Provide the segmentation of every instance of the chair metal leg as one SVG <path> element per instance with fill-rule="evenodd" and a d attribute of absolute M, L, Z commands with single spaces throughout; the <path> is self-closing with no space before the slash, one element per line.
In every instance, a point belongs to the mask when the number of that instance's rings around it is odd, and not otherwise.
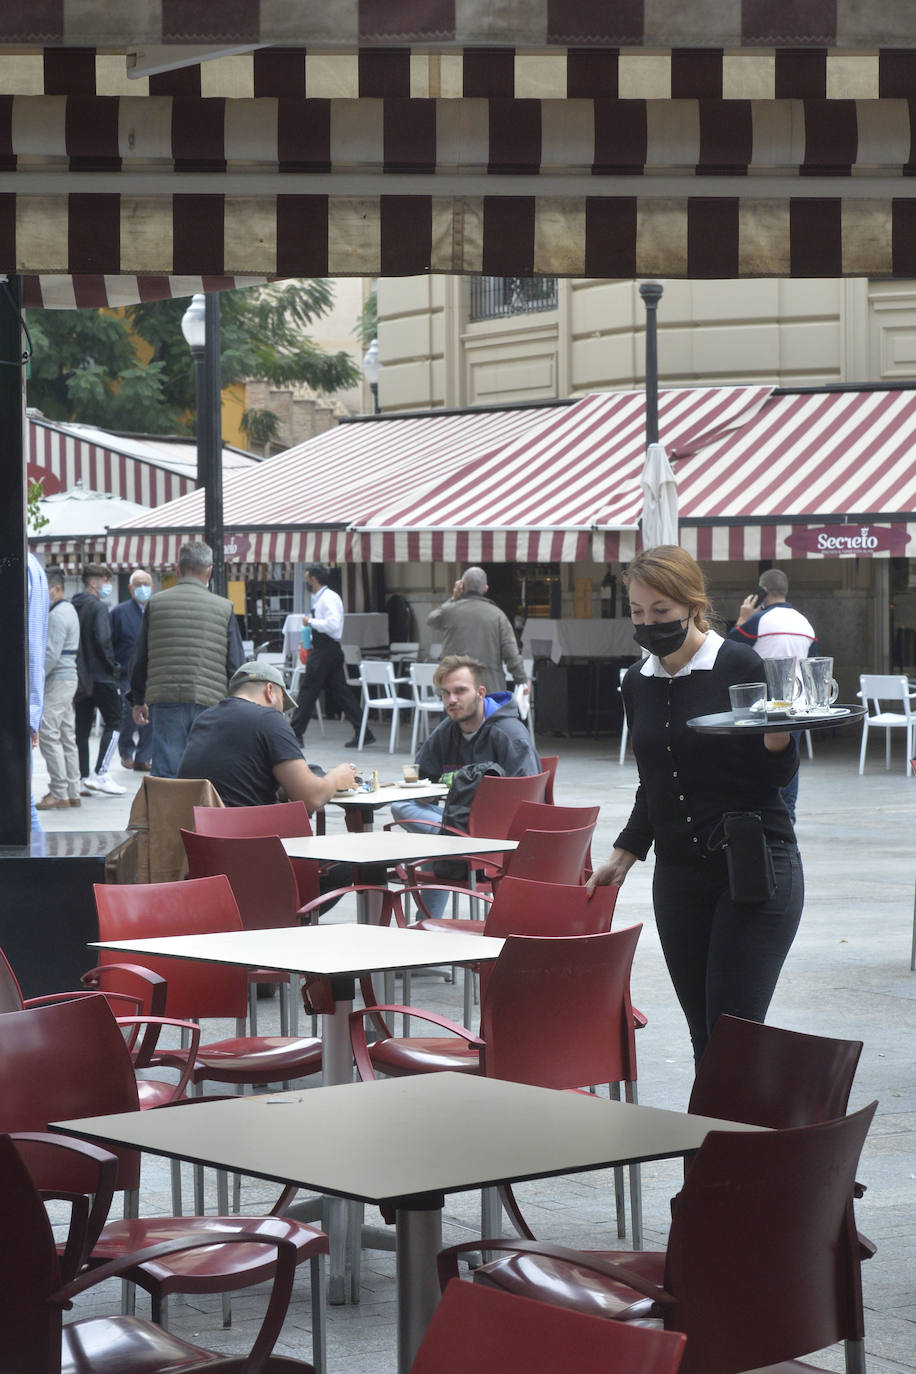
<path fill-rule="evenodd" d="M 864 1339 L 848 1339 L 844 1344 L 846 1374 L 865 1374 L 866 1367 Z"/>
<path fill-rule="evenodd" d="M 864 770 L 868 731 L 867 716 L 863 721 L 862 741 L 861 743 L 859 765 L 859 775 L 863 774 Z"/>
<path fill-rule="evenodd" d="M 631 1224 L 631 1237 L 634 1250 L 640 1250 L 644 1249 L 643 1232 L 641 1186 L 641 1166 L 637 1163 L 628 1165 L 629 1171 Z M 625 1084 L 625 1094 L 627 1102 L 637 1104 L 637 1086 L 635 1082 L 629 1081 Z"/>
<path fill-rule="evenodd" d="M 249 981 L 248 988 L 248 1013 L 249 1033 L 253 1036 L 258 1035 L 257 1024 L 258 1019 L 257 1010 L 257 985 L 254 981 Z"/>
<path fill-rule="evenodd" d="M 312 1320 L 312 1362 L 316 1374 L 326 1374 L 327 1368 L 326 1294 L 326 1258 L 324 1254 L 319 1254 L 312 1257 L 310 1264 L 310 1281 Z"/>
<path fill-rule="evenodd" d="M 910 971 L 916 970 L 916 890 L 914 890 L 914 907 L 911 952 Z"/>
<path fill-rule="evenodd" d="M 172 1214 L 176 1216 L 181 1216 L 183 1207 L 182 1194 L 181 1162 L 174 1158 L 170 1163 Z"/>

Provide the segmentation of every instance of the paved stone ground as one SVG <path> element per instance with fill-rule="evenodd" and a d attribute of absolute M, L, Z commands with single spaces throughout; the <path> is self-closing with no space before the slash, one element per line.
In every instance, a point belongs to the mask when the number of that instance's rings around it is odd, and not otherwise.
<path fill-rule="evenodd" d="M 863 1267 L 869 1368 L 873 1374 L 916 1370 L 916 975 L 908 971 L 914 888 L 913 817 L 916 806 L 916 779 L 904 777 L 901 740 L 894 738 L 894 771 L 884 772 L 881 744 L 874 739 L 865 776 L 857 776 L 858 731 L 816 737 L 814 760 L 803 759 L 798 831 L 806 872 L 807 898 L 802 924 L 769 1013 L 771 1023 L 814 1033 L 861 1038 L 865 1045 L 851 1101 L 853 1109 L 877 1098 L 880 1104 L 858 1174 L 869 1190 L 858 1206 L 859 1227 L 878 1244 L 878 1254 Z M 648 1014 L 648 1026 L 639 1034 L 640 1100 L 648 1105 L 685 1106 L 693 1074 L 688 1039 L 659 950 L 650 903 L 651 861 L 631 872 L 618 903 L 616 923 L 643 922 L 632 981 L 634 1001 Z M 329 1311 L 329 1371 L 388 1374 L 395 1369 L 395 1280 L 392 1254 L 371 1251 L 364 1258 L 362 1303 Z M 633 762 L 618 766 L 616 739 L 542 739 L 537 742 L 544 753 L 559 752 L 558 802 L 602 802 L 594 853 L 606 853 L 631 804 L 635 781 Z M 615 1245 L 612 1179 L 603 1173 L 526 1185 L 519 1193 L 538 1236 L 596 1247 Z M 235 1295 L 231 1330 L 221 1330 L 219 1300 L 172 1301 L 171 1325 L 177 1332 L 217 1349 L 246 1350 L 264 1305 L 262 1291 Z M 115 777 L 129 789 L 124 798 L 88 798 L 79 811 L 47 814 L 47 829 L 116 829 L 124 826 L 137 778 L 117 767 Z M 647 1244 L 664 1247 L 670 1197 L 677 1184 L 679 1165 L 669 1162 L 643 1168 Z M 461 989 L 432 976 L 414 979 L 413 1001 L 461 1020 Z M 285 1353 L 308 1355 L 310 1314 L 307 1279 L 300 1279 L 281 1347 Z M 475 1196 L 447 1198 L 445 1228 L 447 1243 L 480 1232 Z M 332 722 L 323 740 L 314 725 L 307 736 L 308 756 L 325 767 L 349 756 L 341 747 L 350 729 Z M 169 1210 L 167 1167 L 151 1157 L 145 1162 L 142 1207 L 151 1212 Z M 378 767 L 382 778 L 398 776 L 407 754 L 389 755 L 377 744 L 360 756 L 367 768 Z M 245 1211 L 268 1207 L 275 1195 L 267 1185 L 251 1179 L 242 1187 Z M 79 1310 L 116 1310 L 118 1290 L 108 1284 Z M 841 1371 L 842 1351 L 834 1348 L 814 1362 Z M 262 1001 L 262 1017 L 268 1026 L 276 1004 Z M 36 772 L 36 796 L 44 792 L 40 758 Z M 332 809 L 329 826 L 343 828 L 342 816 Z M 354 918 L 342 903 L 333 919 Z"/>

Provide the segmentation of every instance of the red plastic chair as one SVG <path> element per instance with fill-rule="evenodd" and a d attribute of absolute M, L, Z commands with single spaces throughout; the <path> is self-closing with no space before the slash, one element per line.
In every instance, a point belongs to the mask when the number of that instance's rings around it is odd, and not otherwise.
<path fill-rule="evenodd" d="M 229 880 L 223 875 L 172 883 L 127 885 L 99 884 L 94 886 L 101 941 L 108 941 L 242 930 L 243 926 Z M 196 1085 L 210 1081 L 241 1086 L 266 1085 L 308 1076 L 321 1070 L 321 1044 L 312 1038 L 239 1036 L 201 1045 L 190 1080 Z M 166 1007 L 168 1014 L 188 1019 L 231 1018 L 244 1023 L 247 995 L 247 976 L 244 968 L 207 962 L 144 956 L 143 965 L 167 980 Z M 182 1050 L 169 1050 L 160 1055 L 161 1063 L 182 1067 L 188 1055 Z M 116 951 L 102 951 L 100 963 L 117 962 Z"/>
<path fill-rule="evenodd" d="M 635 1102 L 637 1073 L 634 1020 L 629 987 L 630 972 L 641 926 L 608 933 L 615 897 L 594 913 L 583 888 L 572 888 L 582 923 L 592 917 L 604 933 L 570 936 L 508 936 L 497 960 L 481 973 L 481 1027 L 478 1035 L 442 1016 L 404 1006 L 376 1005 L 352 1012 L 350 1020 L 354 1060 L 360 1079 L 452 1070 L 561 1089 L 624 1084 L 627 1101 Z M 432 1024 L 447 1033 L 429 1037 L 393 1037 L 383 1014 L 400 1013 Z M 639 1168 L 629 1167 L 633 1237 L 637 1249 L 642 1242 Z M 381 1037 L 369 1045 L 364 1024 L 368 1017 Z M 507 1192 L 504 1196 L 514 1216 L 516 1211 Z M 524 903 L 524 894 L 519 892 L 517 912 Z M 563 897 L 549 897 L 558 907 Z"/>
<path fill-rule="evenodd" d="M 29 1142 L 0 1134 L 0 1233 L 16 1241 L 0 1248 L 0 1323 L 3 1369 L 21 1374 L 170 1374 L 180 1370 L 192 1374 L 212 1367 L 215 1374 L 241 1374 L 256 1367 L 266 1374 L 315 1374 L 313 1365 L 270 1354 L 282 1328 L 291 1294 L 297 1260 L 296 1245 L 284 1236 L 227 1237 L 195 1236 L 146 1248 L 141 1254 L 127 1253 L 117 1262 L 73 1277 L 69 1256 L 85 1250 L 94 1219 L 75 1207 L 63 1258 L 58 1254 L 44 1206 L 18 1149 L 29 1149 Z M 266 1267 L 272 1270 L 273 1286 L 267 1310 L 254 1345 L 267 1360 L 252 1367 L 247 1357 L 232 1357 L 205 1350 L 169 1334 L 153 1322 L 126 1316 L 99 1316 L 62 1322 L 62 1314 L 85 1292 L 111 1277 L 135 1274 L 145 1258 L 146 1264 L 206 1264 L 207 1255 L 263 1249 Z M 113 1155 L 88 1144 L 59 1138 L 44 1143 L 46 1161 L 52 1153 L 79 1166 L 101 1205 L 92 1210 L 104 1216 L 110 1193 Z M 314 1355 L 320 1367 L 324 1355 L 319 1345 Z"/>
<path fill-rule="evenodd" d="M 188 859 L 189 878 L 201 878 L 224 874 L 229 880 L 244 929 L 290 928 L 301 925 L 299 891 L 295 874 L 280 839 L 276 835 L 254 836 L 211 836 L 182 829 L 180 833 Z M 249 999 L 249 1025 L 251 1034 L 257 1035 L 257 984 L 278 984 L 281 988 L 281 1035 L 298 1032 L 298 997 L 290 997 L 291 976 L 287 973 L 258 969 L 248 971 Z"/>
<path fill-rule="evenodd" d="M 852 1198 L 858 1161 L 877 1103 L 853 1115 L 810 1126 L 759 1132 L 710 1131 L 694 1159 L 675 1207 L 666 1252 L 579 1252 L 533 1242 L 475 1240 L 443 1251 L 438 1259 L 442 1285 L 455 1279 L 459 1254 L 468 1250 L 516 1251 L 475 1271 L 475 1282 L 579 1311 L 620 1321 L 657 1317 L 687 1336 L 683 1374 L 734 1374 L 778 1364 L 781 1370 L 812 1368 L 783 1364 L 843 1340 L 847 1344 L 847 1370 L 864 1370 L 861 1277 Z"/>
<path fill-rule="evenodd" d="M 0 1131 L 45 1132 L 51 1121 L 139 1110 L 139 1102 L 131 1059 L 117 1024 L 103 996 L 95 996 L 0 1016 Z M 321 1232 L 273 1213 L 267 1218 L 137 1217 L 135 1204 L 126 1220 L 110 1222 L 92 1240 L 91 1266 L 122 1257 L 149 1244 L 175 1240 L 198 1241 L 209 1231 L 228 1230 L 239 1236 L 280 1236 L 293 1244 L 300 1261 L 327 1252 L 327 1239 Z M 208 1250 L 174 1266 L 166 1258 L 131 1267 L 123 1276 L 150 1292 L 155 1320 L 171 1293 L 224 1293 L 272 1278 L 275 1255 L 259 1246 Z M 89 1192 L 93 1188 L 84 1171 L 43 1150 L 21 1147 L 37 1187 L 48 1191 Z M 112 1150 L 118 1161 L 114 1188 L 136 1194 L 140 1179 L 140 1155 L 130 1149 Z M 276 1209 L 288 1206 L 296 1189 L 289 1188 L 281 1197 Z M 313 1299 L 321 1276 L 318 1262 L 313 1267 Z M 193 1101 L 160 1110 L 195 1110 Z M 313 1315 L 321 1322 L 320 1301 Z M 16 1246 L 3 1247 L 15 1256 Z"/>
<path fill-rule="evenodd" d="M 544 801 L 550 805 L 554 805 L 554 793 L 556 777 L 559 760 L 559 755 L 549 756 L 541 755 L 541 765 L 548 775 L 545 791 Z"/>
<path fill-rule="evenodd" d="M 305 804 L 299 801 L 258 806 L 217 808 L 196 805 L 193 811 L 194 829 L 197 834 L 238 838 L 274 835 L 284 838 L 295 838 L 313 835 L 313 827 Z M 299 907 L 319 896 L 319 866 L 315 861 L 304 859 L 290 859 L 299 891 Z M 317 832 L 324 833 L 324 825 L 318 825 Z"/>
<path fill-rule="evenodd" d="M 677 1374 L 686 1339 L 679 1334 L 642 1329 L 575 1314 L 547 1304 L 521 1300 L 471 1283 L 451 1282 L 434 1313 L 411 1367 L 411 1374 L 555 1374 L 563 1370 L 573 1374 Z"/>

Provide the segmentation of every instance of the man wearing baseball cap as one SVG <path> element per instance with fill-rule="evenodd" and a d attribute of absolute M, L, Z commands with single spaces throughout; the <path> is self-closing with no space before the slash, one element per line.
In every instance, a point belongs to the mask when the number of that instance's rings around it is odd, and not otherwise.
<path fill-rule="evenodd" d="M 296 708 L 296 702 L 287 692 L 281 672 L 274 666 L 261 660 L 244 663 L 231 677 L 228 696 L 196 717 L 178 770 L 178 778 L 206 778 L 213 784 L 226 806 L 262 805 L 277 802 L 280 788 L 290 800 L 302 800 L 310 813 L 326 803 L 336 791 L 353 786 L 356 770 L 352 764 L 339 764 L 320 778 L 308 767 L 285 712 Z"/>

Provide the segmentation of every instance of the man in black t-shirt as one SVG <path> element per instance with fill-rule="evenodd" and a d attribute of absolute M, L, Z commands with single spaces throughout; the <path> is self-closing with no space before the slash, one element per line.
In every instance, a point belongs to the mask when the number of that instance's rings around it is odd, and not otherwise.
<path fill-rule="evenodd" d="M 339 764 L 320 778 L 308 767 L 284 711 L 295 709 L 296 703 L 286 690 L 281 672 L 266 661 L 244 663 L 231 677 L 228 697 L 196 716 L 178 771 L 178 778 L 208 778 L 227 807 L 274 804 L 280 787 L 290 800 L 302 800 L 310 813 L 326 803 L 336 791 L 353 786 L 357 768 L 349 763 Z"/>

